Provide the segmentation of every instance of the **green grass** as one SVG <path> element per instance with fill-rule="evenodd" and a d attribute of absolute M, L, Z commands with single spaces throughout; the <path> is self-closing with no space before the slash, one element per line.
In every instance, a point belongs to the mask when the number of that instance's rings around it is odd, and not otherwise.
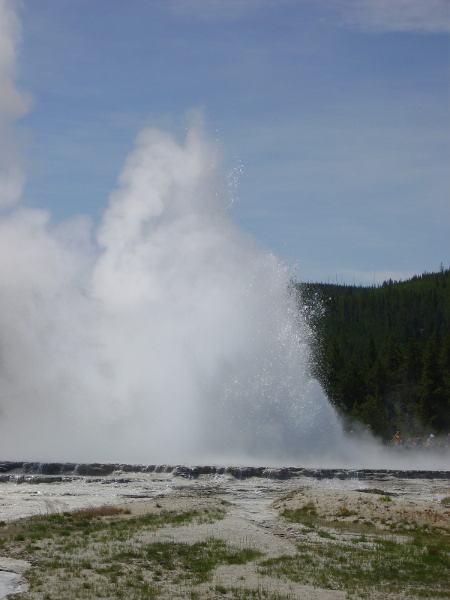
<path fill-rule="evenodd" d="M 196 510 L 184 512 L 163 512 L 135 517 L 125 515 L 123 511 L 102 508 L 68 513 L 35 516 L 10 523 L 1 529 L 2 552 L 9 556 L 32 561 L 33 567 L 26 575 L 30 585 L 29 591 L 13 596 L 18 600 L 41 598 L 45 600 L 60 600 L 64 598 L 123 598 L 127 600 L 140 600 L 157 598 L 161 592 L 161 585 L 169 580 L 175 583 L 188 579 L 197 582 L 206 581 L 215 567 L 221 563 L 238 564 L 255 558 L 258 554 L 246 549 L 233 550 L 224 543 L 217 540 L 209 540 L 201 544 L 147 543 L 144 538 L 148 533 L 164 527 L 176 527 L 193 523 L 211 523 L 224 517 L 224 510 Z"/>
<path fill-rule="evenodd" d="M 348 598 L 396 598 L 401 596 L 419 598 L 450 598 L 450 541 L 448 527 L 425 525 L 419 525 L 412 520 L 402 520 L 388 524 L 390 531 L 379 529 L 377 525 L 386 526 L 386 519 L 379 519 L 374 515 L 375 523 L 367 520 L 352 519 L 357 513 L 344 506 L 339 507 L 333 517 L 325 518 L 319 514 L 312 502 L 295 509 L 285 509 L 280 516 L 287 521 L 301 525 L 304 538 L 298 552 L 291 555 L 260 561 L 260 574 L 308 585 L 345 591 Z M 447 505 L 447 499 L 443 498 L 442 504 Z"/>
<path fill-rule="evenodd" d="M 450 598 L 450 564 L 449 555 L 450 549 L 448 533 L 440 529 L 424 528 L 417 528 L 401 540 L 393 536 L 389 537 L 384 534 L 373 534 L 356 537 L 339 544 L 331 543 L 304 541 L 296 554 L 262 561 L 259 566 L 261 574 L 323 588 L 344 590 L 350 597 L 365 598 L 396 598 L 406 593 L 405 597 Z"/>
<path fill-rule="evenodd" d="M 70 536 L 81 534 L 85 536 L 107 532 L 108 537 L 120 538 L 122 534 L 128 537 L 131 533 L 144 529 L 156 529 L 167 526 L 180 526 L 194 521 L 200 523 L 211 523 L 225 515 L 224 510 L 195 510 L 183 512 L 163 512 L 136 517 L 116 518 L 127 512 L 120 509 L 113 510 L 102 507 L 98 509 L 91 509 L 69 513 L 69 512 L 46 515 L 39 515 L 15 521 L 2 528 L 0 535 L 0 544 L 6 545 L 12 538 L 18 541 L 31 541 Z"/>
<path fill-rule="evenodd" d="M 333 519 L 320 516 L 315 507 L 311 502 L 302 507 L 294 509 L 286 509 L 281 513 L 281 517 L 290 522 L 300 524 L 307 530 L 314 530 L 324 538 L 324 528 L 332 536 L 331 532 L 365 534 L 373 534 L 376 530 L 376 524 L 368 518 L 351 518 L 357 517 L 358 513 L 343 506 L 339 507 L 335 513 Z M 410 534 L 415 530 L 416 524 L 407 520 L 389 523 L 384 519 L 378 519 L 375 515 L 373 518 L 379 523 L 384 525 L 384 529 L 388 529 L 398 534 Z"/>
<path fill-rule="evenodd" d="M 29 591 L 13 596 L 18 600 L 40 599 L 45 600 L 110 598 L 132 600 L 157 599 L 169 585 L 185 590 L 187 586 L 193 588 L 187 597 L 184 591 L 180 597 L 197 598 L 193 586 L 209 582 L 215 568 L 221 565 L 241 565 L 261 558 L 262 554 L 255 549 L 243 547 L 235 548 L 220 539 L 211 538 L 192 544 L 162 541 L 149 541 L 148 534 L 158 529 L 193 524 L 211 523 L 224 517 L 224 510 L 209 509 L 180 512 L 163 512 L 135 517 L 126 515 L 121 510 L 103 508 L 32 517 L 7 524 L 2 530 L 2 551 L 10 556 L 33 561 L 33 568 L 25 574 L 30 585 Z M 268 596 L 237 595 L 233 590 L 228 590 L 226 598 L 264 598 L 278 600 L 278 597 Z"/>
<path fill-rule="evenodd" d="M 261 589 L 256 590 L 241 588 L 227 588 L 223 586 L 216 586 L 215 589 L 216 595 L 212 598 L 219 598 L 221 597 L 232 600 L 290 600 L 294 597 L 290 595 L 281 594 L 268 591 Z"/>
<path fill-rule="evenodd" d="M 287 509 L 282 513 L 282 517 L 289 521 L 296 523 L 300 523 L 306 527 L 313 528 L 320 523 L 320 519 L 317 512 L 315 505 L 312 503 L 308 503 L 302 507 L 294 509 Z"/>
<path fill-rule="evenodd" d="M 318 588 L 340 590 L 351 599 L 395 600 L 400 597 L 418 599 L 432 598 L 439 599 L 450 598 L 449 529 L 430 525 L 419 526 L 409 522 L 397 523 L 394 531 L 381 531 L 373 524 L 351 521 L 353 514 L 343 506 L 328 520 L 320 516 L 314 504 L 310 503 L 294 510 L 284 510 L 282 519 L 302 525 L 297 531 L 303 542 L 291 554 L 269 559 L 253 548 L 232 546 L 208 533 L 202 540 L 189 544 L 155 537 L 157 530 L 165 527 L 164 536 L 174 527 L 213 523 L 226 515 L 222 508 L 192 510 L 183 512 L 161 512 L 135 516 L 117 508 L 105 507 L 68 513 L 42 515 L 7 523 L 0 528 L 1 555 L 28 560 L 34 565 L 26 574 L 31 589 L 14 596 L 15 600 L 109 599 L 140 600 L 166 599 L 203 600 L 214 598 L 233 600 L 290 600 L 297 597 L 269 591 L 264 588 L 264 576 L 280 579 L 287 584 L 309 585 Z M 255 589 L 227 585 L 212 578 L 219 565 L 243 565 L 252 562 L 263 582 Z"/>
<path fill-rule="evenodd" d="M 250 548 L 235 549 L 219 539 L 209 539 L 203 542 L 192 544 L 156 542 L 145 547 L 145 557 L 147 565 L 152 569 L 163 571 L 165 580 L 172 579 L 176 582 L 189 579 L 196 583 L 200 583 L 208 581 L 213 570 L 220 564 L 239 565 L 256 559 L 263 555 L 259 552 Z"/>

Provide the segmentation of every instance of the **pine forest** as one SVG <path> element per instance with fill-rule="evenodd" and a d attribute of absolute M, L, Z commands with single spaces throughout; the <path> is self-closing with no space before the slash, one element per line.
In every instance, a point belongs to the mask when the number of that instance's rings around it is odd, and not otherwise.
<path fill-rule="evenodd" d="M 343 416 L 348 428 L 369 426 L 376 435 L 387 441 L 391 440 L 396 431 L 401 431 L 403 438 L 428 435 L 447 436 L 450 431 L 450 270 L 442 267 L 440 272 L 418 276 L 406 281 L 395 282 L 390 279 L 379 286 L 367 287 L 326 284 L 294 284 L 314 331 L 314 374 L 321 383 L 328 396 Z"/>

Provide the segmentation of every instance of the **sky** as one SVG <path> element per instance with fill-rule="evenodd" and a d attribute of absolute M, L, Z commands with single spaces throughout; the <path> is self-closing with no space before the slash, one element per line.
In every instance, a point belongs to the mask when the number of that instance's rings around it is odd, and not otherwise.
<path fill-rule="evenodd" d="M 233 190 L 232 216 L 241 228 L 295 270 L 297 280 L 372 285 L 390 278 L 398 280 L 450 266 L 449 220 L 449 90 L 448 86 L 450 7 L 448 0 L 141 0 L 0 0 L 0 27 L 8 32 L 0 46 L 0 79 L 3 91 L 0 100 L 0 159 L 5 176 L 0 184 L 5 192 L 4 212 L 17 205 L 48 210 L 56 224 L 81 214 L 98 223 L 140 129 L 150 125 L 183 137 L 192 112 L 201 113 L 206 133 L 220 148 L 223 176 Z"/>

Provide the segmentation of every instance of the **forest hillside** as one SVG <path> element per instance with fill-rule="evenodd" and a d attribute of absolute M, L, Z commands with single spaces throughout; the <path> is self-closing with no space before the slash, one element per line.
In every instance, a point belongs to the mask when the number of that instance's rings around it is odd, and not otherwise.
<path fill-rule="evenodd" d="M 416 276 L 409 280 L 397 282 L 390 280 L 378 286 L 366 287 L 326 284 L 294 284 L 315 332 L 314 371 L 330 399 L 345 417 L 350 428 L 356 420 L 364 425 L 370 424 L 375 433 L 386 440 L 390 440 L 397 429 L 406 437 L 450 433 L 450 270 L 441 268 L 440 272 Z"/>

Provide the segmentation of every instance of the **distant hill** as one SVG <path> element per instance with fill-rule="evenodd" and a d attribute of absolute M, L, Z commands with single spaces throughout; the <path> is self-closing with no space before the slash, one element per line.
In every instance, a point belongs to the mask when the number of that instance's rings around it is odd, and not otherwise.
<path fill-rule="evenodd" d="M 365 287 L 325 284 L 295 283 L 295 288 L 306 308 L 311 324 L 316 332 L 315 359 L 315 373 L 331 400 L 348 419 L 371 425 L 376 434 L 390 440 L 395 430 L 400 429 L 405 437 L 433 433 L 442 434 L 450 432 L 450 270 L 442 268 L 440 272 L 416 276 L 407 281 L 396 282 L 389 280 L 378 286 Z"/>

